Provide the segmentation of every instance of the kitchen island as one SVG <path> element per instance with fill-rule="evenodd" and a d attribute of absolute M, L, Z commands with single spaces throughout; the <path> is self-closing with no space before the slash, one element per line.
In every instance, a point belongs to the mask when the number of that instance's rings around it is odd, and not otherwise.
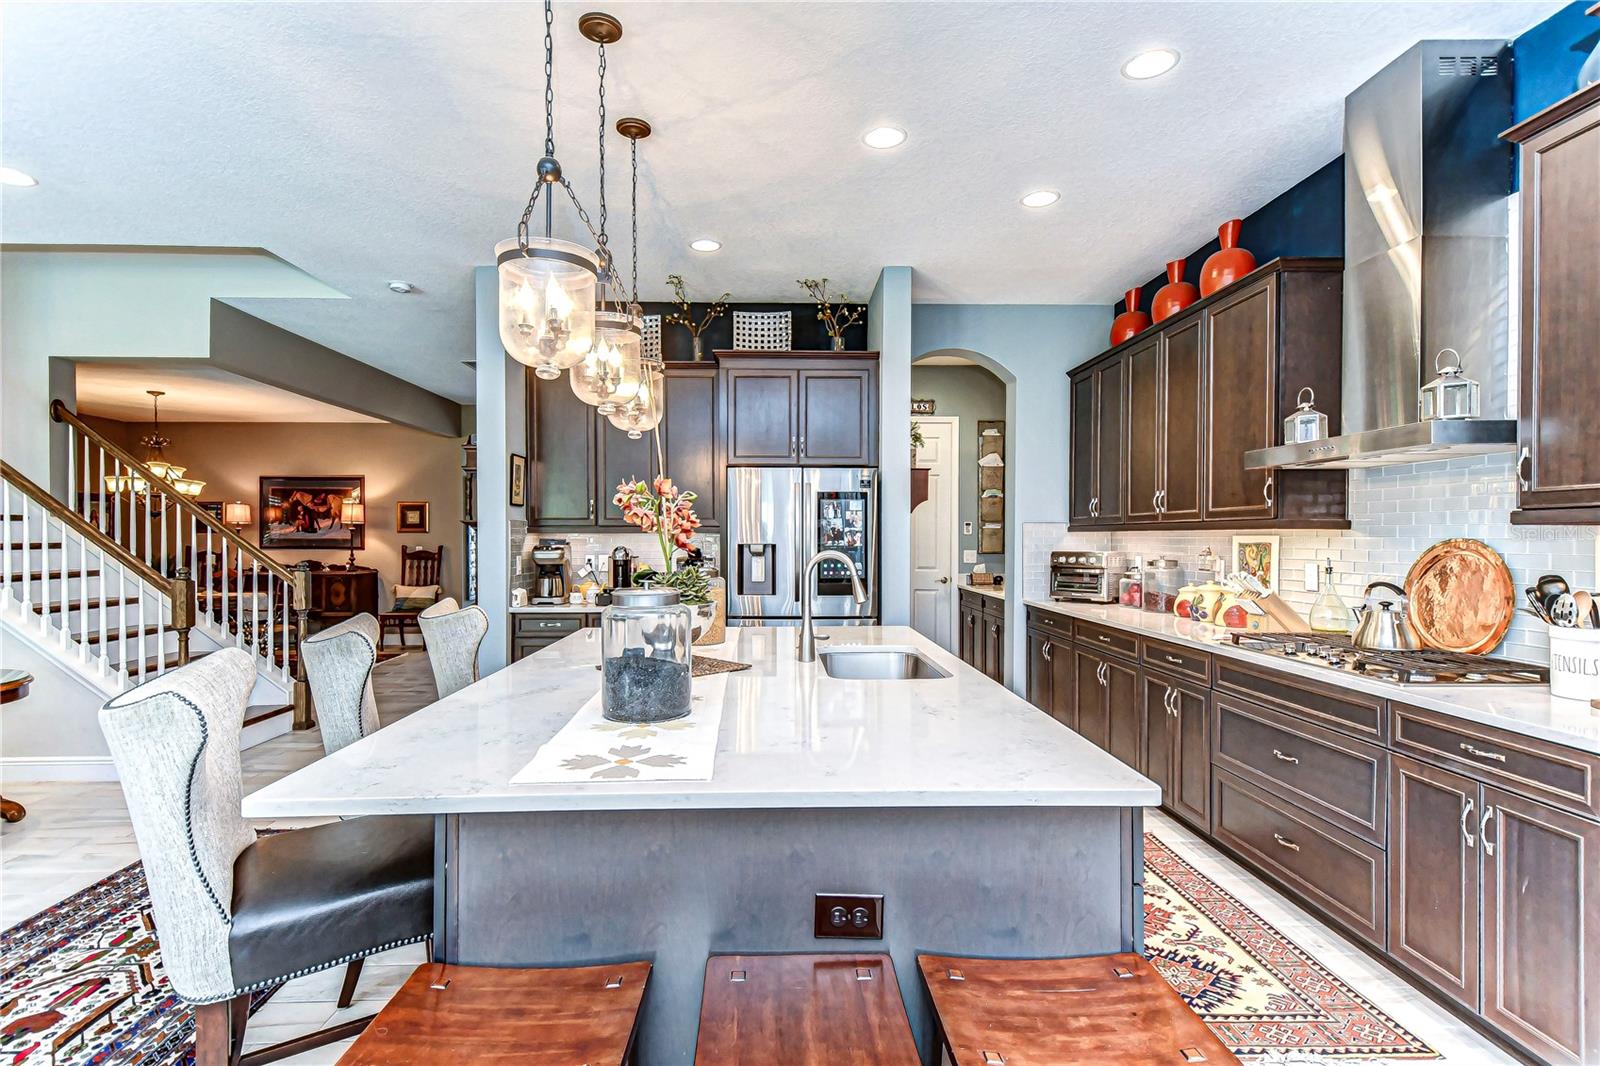
<path fill-rule="evenodd" d="M 738 628 L 711 655 L 752 664 L 719 684 L 722 718 L 713 774 L 707 781 L 612 781 L 513 786 L 512 779 L 598 690 L 599 631 L 583 630 L 245 798 L 244 814 L 257 819 L 425 812 L 437 819 L 436 952 L 447 961 L 488 965 L 577 964 L 647 957 L 655 965 L 641 1023 L 639 1063 L 690 1063 L 706 956 L 718 952 L 885 950 L 892 955 L 924 1062 L 936 1062 L 935 1034 L 915 960 L 917 952 L 1005 956 L 1062 956 L 1137 950 L 1142 946 L 1142 808 L 1160 803 L 1159 787 L 907 627 L 830 629 L 820 651 L 863 645 L 914 650 L 950 676 L 911 680 L 848 680 L 796 659 L 796 629 Z M 883 896 L 883 938 L 835 940 L 815 937 L 817 892 Z"/>

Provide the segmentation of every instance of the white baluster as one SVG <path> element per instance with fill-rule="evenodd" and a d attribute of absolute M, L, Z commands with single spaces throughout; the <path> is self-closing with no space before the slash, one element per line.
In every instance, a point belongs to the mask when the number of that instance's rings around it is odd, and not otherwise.
<path fill-rule="evenodd" d="M 111 519 L 112 523 L 113 539 L 117 544 L 125 546 L 122 533 L 122 504 L 123 484 L 122 463 L 120 458 L 114 458 L 113 490 L 109 501 L 103 501 L 103 507 L 109 505 L 112 512 Z"/>
<path fill-rule="evenodd" d="M 274 598 L 274 575 L 269 569 L 266 580 L 266 601 L 267 607 L 265 656 L 269 670 L 276 669 L 275 657 L 276 637 L 276 604 Z"/>
<path fill-rule="evenodd" d="M 78 650 L 80 663 L 86 663 L 88 659 L 88 606 L 89 598 L 86 588 L 80 588 L 76 603 L 78 618 Z M 88 566 L 88 538 L 78 533 L 80 568 L 86 570 Z M 102 557 L 100 561 L 101 576 L 100 583 L 103 591 L 105 580 L 105 563 Z M 65 526 L 64 528 L 64 544 L 65 545 Z"/>
<path fill-rule="evenodd" d="M 256 655 L 261 644 L 261 636 L 259 610 L 259 572 L 257 560 L 252 556 L 251 565 L 250 606 L 251 610 L 251 654 Z"/>
<path fill-rule="evenodd" d="M 224 539 L 221 544 L 220 555 L 221 583 L 221 621 L 225 640 L 231 629 L 237 645 L 237 613 L 233 606 L 229 593 L 228 541 Z"/>
<path fill-rule="evenodd" d="M 28 497 L 24 494 L 21 498 L 20 514 L 22 518 L 20 539 L 21 549 L 21 572 L 23 593 L 22 606 L 25 611 L 31 609 L 32 603 L 31 547 L 29 539 Z"/>
<path fill-rule="evenodd" d="M 0 564 L 3 569 L 3 584 L 0 584 L 0 600 L 8 601 L 14 597 L 11 588 L 13 574 L 12 569 L 12 557 L 14 540 L 12 531 L 16 524 L 11 519 L 11 486 L 9 481 L 0 480 L 0 520 L 4 521 L 5 531 L 0 540 L 4 548 L 3 559 Z"/>
<path fill-rule="evenodd" d="M 123 606 L 119 607 L 119 617 L 125 625 L 128 615 L 127 606 L 126 579 L 126 570 L 119 565 L 117 572 L 118 590 L 117 598 Z M 119 675 L 124 678 L 128 677 L 128 641 L 118 641 L 118 667 Z M 105 632 L 104 616 L 102 611 L 101 629 L 102 638 Z M 139 613 L 141 625 L 143 618 L 142 606 Z"/>

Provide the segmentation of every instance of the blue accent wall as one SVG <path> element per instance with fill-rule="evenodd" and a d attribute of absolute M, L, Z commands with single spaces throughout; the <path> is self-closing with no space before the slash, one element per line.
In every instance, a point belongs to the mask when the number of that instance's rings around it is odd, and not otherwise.
<path fill-rule="evenodd" d="M 1520 122 L 1576 91 L 1578 71 L 1586 59 L 1600 43 L 1600 18 L 1586 16 L 1584 12 L 1593 0 L 1576 0 L 1545 20 L 1526 31 L 1514 40 L 1514 105 L 1516 121 Z"/>

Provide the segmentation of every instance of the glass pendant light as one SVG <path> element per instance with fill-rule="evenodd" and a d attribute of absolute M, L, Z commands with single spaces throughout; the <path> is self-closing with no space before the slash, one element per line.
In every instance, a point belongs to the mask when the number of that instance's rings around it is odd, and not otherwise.
<path fill-rule="evenodd" d="M 518 224 L 517 236 L 498 243 L 495 250 L 500 283 L 499 324 L 503 346 L 513 358 L 533 368 L 537 376 L 549 380 L 582 362 L 594 345 L 596 289 L 602 265 L 598 256 L 587 248 L 553 237 L 553 207 L 556 185 L 564 189 L 585 225 L 603 250 L 580 202 L 555 157 L 553 111 L 553 12 L 551 0 L 545 0 L 545 94 L 546 128 L 544 154 L 537 164 L 538 178 Z M 621 23 L 602 13 L 589 13 L 580 20 L 580 28 L 615 40 L 621 36 Z M 529 221 L 542 193 L 544 197 L 544 236 L 529 236 Z"/>
<path fill-rule="evenodd" d="M 631 439 L 637 439 L 658 426 L 664 413 L 664 365 L 658 355 L 641 358 L 641 383 L 633 400 L 618 405 L 607 417 L 613 426 L 626 432 Z M 617 131 L 630 140 L 632 181 L 631 187 L 632 243 L 632 294 L 628 313 L 636 328 L 637 343 L 642 343 L 642 320 L 637 295 L 638 225 L 637 199 L 638 141 L 650 135 L 651 127 L 645 120 L 635 117 L 625 117 L 617 122 Z"/>

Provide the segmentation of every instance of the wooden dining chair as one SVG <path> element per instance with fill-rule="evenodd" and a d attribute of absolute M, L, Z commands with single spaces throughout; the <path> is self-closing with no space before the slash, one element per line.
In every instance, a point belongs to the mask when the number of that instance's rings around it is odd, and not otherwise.
<path fill-rule="evenodd" d="M 401 550 L 401 574 L 397 584 L 411 586 L 439 585 L 442 568 L 443 544 L 432 550 L 420 547 L 403 546 Z M 422 608 L 396 610 L 392 607 L 389 611 L 380 613 L 380 627 L 379 642 L 380 648 L 390 628 L 395 631 L 402 646 L 406 644 L 405 636 L 407 628 L 421 630 L 417 626 L 417 616 Z"/>

